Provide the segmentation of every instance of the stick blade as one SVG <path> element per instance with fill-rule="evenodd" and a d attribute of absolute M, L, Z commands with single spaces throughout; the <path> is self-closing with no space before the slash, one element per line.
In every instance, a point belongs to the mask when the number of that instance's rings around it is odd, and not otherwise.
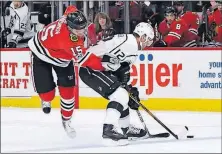
<path fill-rule="evenodd" d="M 168 133 L 159 133 L 157 134 L 150 134 L 150 138 L 166 138 L 170 136 L 170 134 Z"/>
<path fill-rule="evenodd" d="M 180 133 L 177 135 L 179 139 L 183 139 L 187 138 L 187 135 L 189 130 L 187 126 L 184 126 Z"/>

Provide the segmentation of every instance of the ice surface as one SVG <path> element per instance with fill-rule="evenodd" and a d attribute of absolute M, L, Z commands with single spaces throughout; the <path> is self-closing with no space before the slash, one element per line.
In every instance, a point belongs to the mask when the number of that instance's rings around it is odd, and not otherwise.
<path fill-rule="evenodd" d="M 98 153 L 107 152 L 112 153 L 116 152 L 135 153 L 159 153 L 170 152 L 175 153 L 184 152 L 193 152 L 210 153 L 214 152 L 221 153 L 221 113 L 189 112 L 159 112 L 152 112 L 165 124 L 176 133 L 179 133 L 183 126 L 187 125 L 189 128 L 189 134 L 196 135 L 194 139 L 175 140 L 171 135 L 169 138 L 147 139 L 146 140 L 130 142 L 130 145 L 118 147 L 103 147 L 101 133 L 102 135 L 102 126 L 105 114 L 105 110 L 75 110 L 72 123 L 77 132 L 77 137 L 73 139 L 68 138 L 62 126 L 59 109 L 53 109 L 50 115 L 46 115 L 39 109 L 1 108 L 1 152 L 5 152 L 38 153 L 42 152 L 55 153 L 66 153 L 64 152 L 75 153 L 89 152 Z M 145 121 L 151 133 L 167 132 L 160 125 L 144 112 L 142 112 Z M 131 122 L 136 125 L 142 126 L 135 112 L 132 112 L 131 117 Z"/>

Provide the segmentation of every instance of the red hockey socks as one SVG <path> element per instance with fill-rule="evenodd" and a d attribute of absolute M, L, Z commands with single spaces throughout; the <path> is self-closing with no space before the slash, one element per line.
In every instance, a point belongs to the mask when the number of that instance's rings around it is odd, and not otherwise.
<path fill-rule="evenodd" d="M 62 118 L 66 120 L 69 120 L 72 116 L 74 108 L 75 101 L 74 94 L 74 87 L 63 87 L 59 86 L 58 88 L 60 93 L 61 100 L 60 104 L 61 106 L 61 110 Z"/>
<path fill-rule="evenodd" d="M 50 91 L 45 93 L 39 93 L 39 97 L 40 97 L 42 101 L 49 102 L 50 102 L 54 99 L 55 95 L 55 89 L 54 89 Z"/>

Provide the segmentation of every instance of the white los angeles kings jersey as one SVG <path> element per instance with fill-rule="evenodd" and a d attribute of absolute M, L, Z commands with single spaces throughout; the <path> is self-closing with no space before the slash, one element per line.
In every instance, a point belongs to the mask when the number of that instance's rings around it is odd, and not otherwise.
<path fill-rule="evenodd" d="M 22 39 L 33 35 L 31 31 L 31 27 L 30 14 L 29 10 L 26 4 L 24 2 L 21 7 L 16 9 L 15 10 L 14 5 L 15 4 L 11 3 L 9 8 L 10 14 L 7 18 L 8 18 L 9 22 L 7 26 L 7 27 L 11 29 L 11 33 L 7 38 L 8 42 L 10 41 L 14 41 L 16 43 Z"/>
<path fill-rule="evenodd" d="M 116 57 L 120 60 L 121 64 L 123 62 L 128 62 L 129 64 L 133 64 L 136 59 L 138 55 L 138 45 L 135 37 L 131 34 L 117 34 L 110 40 L 103 42 L 105 41 L 101 41 L 95 46 L 91 47 L 86 51 L 94 53 L 97 56 L 101 57 L 106 54 L 110 54 L 112 57 Z"/>

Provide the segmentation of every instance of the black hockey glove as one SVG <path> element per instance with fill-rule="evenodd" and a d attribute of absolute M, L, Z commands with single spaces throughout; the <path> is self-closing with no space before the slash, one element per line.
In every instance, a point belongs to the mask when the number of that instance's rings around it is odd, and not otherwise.
<path fill-rule="evenodd" d="M 11 32 L 11 29 L 9 28 L 5 28 L 2 32 L 2 37 L 7 37 L 7 34 L 8 36 Z"/>
<path fill-rule="evenodd" d="M 118 80 L 124 85 L 125 85 L 129 82 L 130 78 L 130 67 L 128 63 L 127 62 L 123 62 L 123 64 L 122 62 L 120 68 L 116 70 L 113 74 L 116 76 L 117 76 Z"/>
<path fill-rule="evenodd" d="M 102 57 L 101 63 L 102 61 L 102 66 L 108 71 L 113 71 L 113 72 L 117 70 L 121 67 L 119 59 L 115 57 L 112 57 L 112 55 L 106 54 Z"/>
<path fill-rule="evenodd" d="M 7 48 L 16 48 L 16 46 L 17 46 L 15 42 L 9 42 L 7 46 Z"/>
<path fill-rule="evenodd" d="M 136 101 L 134 101 L 130 96 L 129 99 L 128 105 L 131 109 L 135 110 L 139 110 L 138 109 L 140 105 L 136 102 L 140 102 L 139 93 L 138 89 L 136 88 L 138 87 L 132 87 L 130 84 L 128 87 L 128 91 L 130 94 Z"/>
<path fill-rule="evenodd" d="M 113 28 L 109 28 L 102 31 L 102 40 L 105 41 L 111 40 L 114 36 L 115 34 L 115 30 Z"/>

